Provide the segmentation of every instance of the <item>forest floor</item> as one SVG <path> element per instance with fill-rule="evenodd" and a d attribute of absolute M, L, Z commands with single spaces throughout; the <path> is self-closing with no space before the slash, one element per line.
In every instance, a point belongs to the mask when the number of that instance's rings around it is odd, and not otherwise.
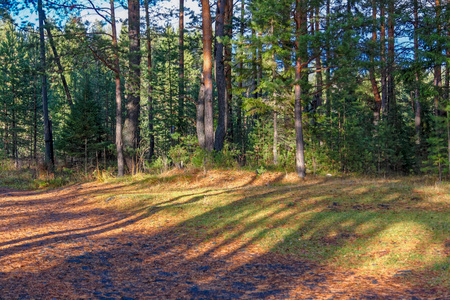
<path fill-rule="evenodd" d="M 275 173 L 256 174 L 248 171 L 214 170 L 209 171 L 181 170 L 155 176 L 137 176 L 100 182 L 83 183 L 46 191 L 18 191 L 0 187 L 0 299 L 450 299 L 450 184 L 429 184 L 422 178 L 376 179 L 346 178 L 312 178 L 300 182 L 293 174 Z"/>

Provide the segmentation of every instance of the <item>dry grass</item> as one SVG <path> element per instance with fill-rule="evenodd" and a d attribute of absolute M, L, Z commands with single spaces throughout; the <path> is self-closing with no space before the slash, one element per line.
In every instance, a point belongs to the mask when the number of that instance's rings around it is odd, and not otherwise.
<path fill-rule="evenodd" d="M 370 275 L 401 276 L 413 282 L 444 290 L 450 289 L 450 223 L 450 187 L 448 183 L 435 184 L 421 178 L 372 179 L 344 178 L 315 178 L 300 182 L 294 174 L 270 173 L 259 175 L 246 171 L 214 170 L 205 174 L 200 170 L 182 171 L 174 170 L 159 176 L 138 176 L 120 180 L 112 180 L 111 184 L 121 184 L 119 188 L 110 193 L 97 194 L 96 199 L 102 208 L 116 209 L 141 213 L 147 216 L 138 223 L 143 230 L 147 228 L 165 230 L 170 228 L 190 236 L 202 239 L 205 246 L 214 244 L 212 252 L 234 251 L 244 248 L 259 252 L 273 252 L 328 265 L 333 268 L 350 269 L 359 274 Z"/>
<path fill-rule="evenodd" d="M 139 175 L 80 184 L 42 193 L 12 192 L 0 189 L 0 203 L 3 209 L 0 215 L 0 251 L 3 255 L 0 260 L 5 278 L 4 286 L 10 286 L 12 291 L 18 277 L 23 285 L 31 282 L 48 291 L 48 282 L 71 271 L 67 258 L 107 249 L 116 255 L 117 274 L 123 274 L 122 269 L 145 267 L 151 273 L 156 262 L 165 264 L 165 270 L 192 272 L 183 265 L 192 264 L 228 262 L 222 267 L 212 267 L 210 275 L 195 274 L 199 282 L 214 284 L 213 272 L 231 272 L 250 262 L 269 260 L 306 262 L 315 268 L 314 273 L 335 274 L 327 275 L 329 288 L 361 296 L 360 291 L 376 290 L 378 296 L 407 295 L 407 290 L 417 290 L 418 296 L 449 297 L 450 283 L 450 187 L 448 183 L 436 184 L 423 178 L 374 179 L 370 178 L 310 178 L 301 182 L 294 174 L 276 173 L 257 174 L 248 171 L 212 170 L 206 174 L 200 170 L 174 170 L 158 176 Z M 128 252 L 120 245 L 146 243 L 146 238 L 159 241 L 167 250 L 152 256 L 141 255 L 143 262 L 130 263 Z M 309 274 L 304 274 L 297 284 L 286 280 L 285 285 L 299 290 Z M 117 239 L 118 246 L 109 242 L 110 237 Z M 1 198 L 2 194 L 11 193 L 5 202 Z M 70 274 L 75 282 L 79 273 Z M 28 274 L 37 274 L 32 282 Z M 90 282 L 97 284 L 93 276 Z"/>

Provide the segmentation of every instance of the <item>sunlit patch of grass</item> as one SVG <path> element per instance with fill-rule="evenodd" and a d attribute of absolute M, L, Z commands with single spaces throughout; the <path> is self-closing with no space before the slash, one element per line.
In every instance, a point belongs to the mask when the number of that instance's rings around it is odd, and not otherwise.
<path fill-rule="evenodd" d="M 127 177 L 111 183 L 124 186 L 103 195 L 96 195 L 100 206 L 136 213 L 144 213 L 146 218 L 140 222 L 149 229 L 173 230 L 199 240 L 199 244 L 208 242 L 215 243 L 218 252 L 231 252 L 241 247 L 254 247 L 262 251 L 271 251 L 319 263 L 369 274 L 382 274 L 393 276 L 400 270 L 412 270 L 411 276 L 401 278 L 425 277 L 413 274 L 431 274 L 427 284 L 441 286 L 449 283 L 448 274 L 450 243 L 448 239 L 450 235 L 450 184 L 430 185 L 419 178 L 379 179 L 338 179 L 320 178 L 303 182 L 283 181 L 282 177 L 268 174 L 255 178 L 253 172 L 214 170 L 207 173 L 176 171 L 156 176 Z M 277 181 L 267 184 L 270 179 Z"/>

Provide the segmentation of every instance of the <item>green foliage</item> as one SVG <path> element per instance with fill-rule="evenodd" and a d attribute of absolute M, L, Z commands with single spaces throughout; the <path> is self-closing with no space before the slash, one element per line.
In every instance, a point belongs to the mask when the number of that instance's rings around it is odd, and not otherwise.
<path fill-rule="evenodd" d="M 76 99 L 72 112 L 67 117 L 63 126 L 57 145 L 58 149 L 62 150 L 71 156 L 78 157 L 83 157 L 86 150 L 90 153 L 101 150 L 106 146 L 104 138 L 105 138 L 105 131 L 102 125 L 100 115 L 100 109 L 96 101 L 92 100 L 92 93 L 89 81 L 87 78 L 80 98 Z"/>
<path fill-rule="evenodd" d="M 227 168 L 237 168 L 238 166 L 237 158 L 238 158 L 240 154 L 240 150 L 232 147 L 232 145 L 228 143 L 224 143 L 224 148 L 219 152 L 214 152 L 214 165 L 218 167 Z"/>
<path fill-rule="evenodd" d="M 191 156 L 190 163 L 194 168 L 202 168 L 209 169 L 211 166 L 212 158 L 212 154 L 206 150 L 199 147 L 196 147 L 194 151 Z"/>
<path fill-rule="evenodd" d="M 170 165 L 171 161 L 167 156 L 159 156 L 158 158 L 151 163 L 151 168 L 154 169 L 158 170 L 161 173 L 167 171 Z"/>
<path fill-rule="evenodd" d="M 168 153 L 169 157 L 174 164 L 179 168 L 183 168 L 183 166 L 187 164 L 189 160 L 189 155 L 188 151 L 184 145 L 180 144 L 179 144 L 169 149 Z"/>
<path fill-rule="evenodd" d="M 446 118 L 442 117 L 434 117 L 435 125 L 437 130 L 427 139 L 428 147 L 428 157 L 423 163 L 422 171 L 434 174 L 439 176 L 439 180 L 442 180 L 445 175 L 450 173 L 450 149 L 448 148 L 449 144 L 448 137 L 446 137 L 444 133 L 448 130 L 448 126 L 447 122 L 449 122 L 448 115 Z"/>
<path fill-rule="evenodd" d="M 142 43 L 140 134 L 138 151 L 125 149 L 126 153 L 139 156 L 138 165 L 161 172 L 173 166 L 218 167 L 235 168 L 243 164 L 253 170 L 261 168 L 291 170 L 295 167 L 294 85 L 300 83 L 306 164 L 309 173 L 322 174 L 330 172 L 355 173 L 375 175 L 402 174 L 421 172 L 445 176 L 448 172 L 448 131 L 444 113 L 449 104 L 448 89 L 448 58 L 444 47 L 450 42 L 446 33 L 450 10 L 448 6 L 435 7 L 418 2 L 419 27 L 415 29 L 413 7 L 405 2 L 383 2 L 347 1 L 345 6 L 337 2 L 305 1 L 298 8 L 293 1 L 253 0 L 246 3 L 243 13 L 236 9 L 231 28 L 235 36 L 222 38 L 232 51 L 229 112 L 229 126 L 226 146 L 220 153 L 211 153 L 199 148 L 195 139 L 196 101 L 199 93 L 202 53 L 201 31 L 194 26 L 184 32 L 184 83 L 180 76 L 178 31 L 170 25 L 163 26 L 151 25 L 151 71 L 147 69 L 146 43 Z M 67 161 L 67 155 L 78 161 L 85 156 L 87 141 L 87 165 L 96 163 L 94 159 L 105 160 L 105 167 L 115 160 L 115 93 L 113 75 L 104 62 L 111 64 L 113 53 L 109 28 L 99 21 L 89 25 L 77 17 L 68 17 L 63 28 L 53 28 L 55 43 L 74 104 L 73 110 L 69 107 L 54 55 L 47 44 L 49 91 L 49 105 L 57 156 L 60 161 Z M 0 158 L 12 158 L 17 166 L 20 159 L 39 159 L 44 142 L 42 137 L 38 42 L 35 27 L 19 28 L 7 17 L 0 19 Z M 121 83 L 129 75 L 127 26 L 122 26 L 119 44 Z M 389 62 L 388 40 L 381 46 L 380 25 L 387 23 L 387 17 L 392 17 L 395 25 L 393 62 Z M 372 78 L 387 103 L 378 121 L 374 120 L 375 96 Z M 296 8 L 307 14 L 305 32 L 297 32 L 293 12 Z M 416 135 L 414 124 L 416 98 L 421 106 L 421 125 Z M 294 67 L 300 54 L 303 61 L 300 82 L 294 82 Z M 277 145 L 274 144 L 274 111 L 277 116 Z M 126 88 L 122 86 L 123 112 L 127 101 Z M 401 41 L 411 41 L 418 40 L 418 49 Z M 277 165 L 274 167 L 274 145 L 277 152 Z M 377 12 L 373 20 L 372 4 L 376 5 Z M 381 5 L 385 5 L 385 16 L 380 15 Z M 389 3 L 394 3 L 394 12 L 387 9 Z M 150 146 L 152 161 L 148 161 Z M 315 17 L 320 25 L 316 29 Z M 216 105 L 213 118 L 217 117 Z"/>

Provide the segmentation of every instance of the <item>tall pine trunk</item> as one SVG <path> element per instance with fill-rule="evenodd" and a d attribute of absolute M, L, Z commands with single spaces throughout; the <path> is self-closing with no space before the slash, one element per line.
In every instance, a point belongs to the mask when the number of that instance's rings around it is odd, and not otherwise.
<path fill-rule="evenodd" d="M 63 85 L 64 91 L 66 95 L 67 101 L 71 110 L 73 109 L 73 103 L 71 95 L 68 86 L 64 73 L 63 74 L 64 70 L 62 66 L 60 58 L 58 54 L 51 30 L 50 25 L 47 20 L 44 12 L 44 18 L 45 26 L 50 44 L 58 69 L 60 75 L 61 81 Z"/>
<path fill-rule="evenodd" d="M 140 49 L 140 6 L 139 0 L 128 0 L 128 21 L 129 30 L 128 34 L 129 38 L 129 59 L 128 92 L 127 106 L 126 104 L 127 113 L 123 129 L 123 138 L 125 161 L 129 170 L 134 174 L 136 170 L 136 151 L 139 145 L 139 124 L 140 102 L 140 62 L 141 58 Z"/>
<path fill-rule="evenodd" d="M 301 105 L 302 89 L 301 83 L 302 77 L 302 64 L 305 63 L 305 48 L 306 46 L 301 40 L 306 31 L 306 24 L 303 0 L 296 0 L 295 18 L 296 28 L 296 42 L 295 40 L 296 49 L 295 80 L 295 99 L 294 110 L 296 146 L 296 168 L 297 174 L 300 178 L 304 178 L 306 176 L 306 172 L 304 150 L 303 130 L 302 123 L 302 103 Z"/>
<path fill-rule="evenodd" d="M 315 47 L 315 52 L 316 60 L 315 58 L 316 70 L 316 89 L 317 89 L 315 97 L 315 104 L 317 110 L 322 104 L 323 93 L 322 92 L 323 87 L 322 68 L 322 62 L 320 52 L 320 46 Z M 319 14 L 320 8 L 318 4 L 315 8 L 315 35 L 320 35 L 320 16 Z"/>
<path fill-rule="evenodd" d="M 445 102 L 450 106 L 450 42 L 446 43 L 445 50 L 446 55 L 445 86 Z M 448 164 L 448 174 L 450 178 L 450 112 L 447 106 L 446 118 L 447 141 Z M 450 27 L 448 21 L 445 28 L 448 41 L 450 40 Z M 447 17 L 450 13 L 449 11 L 450 7 L 450 1 L 448 0 L 446 2 L 446 9 Z"/>
<path fill-rule="evenodd" d="M 418 32 L 419 28 L 418 5 L 418 0 L 414 0 L 414 60 L 416 64 L 415 69 L 415 88 L 414 92 L 415 102 L 415 133 L 416 153 L 417 161 L 420 162 L 419 158 L 419 154 L 421 141 L 420 133 L 421 129 L 421 116 L 420 93 L 420 83 L 419 66 L 418 68 L 419 60 L 419 45 Z"/>
<path fill-rule="evenodd" d="M 201 83 L 199 91 L 198 99 L 196 103 L 196 125 L 197 137 L 199 142 L 199 146 L 203 149 L 207 148 L 206 147 L 205 126 L 205 86 L 203 78 L 203 74 L 202 73 Z"/>
<path fill-rule="evenodd" d="M 372 14 L 373 22 L 372 27 L 373 25 L 372 32 L 372 45 L 369 50 L 370 54 L 370 62 L 371 64 L 369 68 L 369 75 L 375 100 L 375 104 L 373 110 L 374 119 L 373 122 L 376 127 L 379 122 L 380 117 L 380 113 L 382 102 L 378 86 L 375 75 L 375 51 L 372 47 L 377 43 L 376 22 L 377 8 L 375 0 L 372 0 Z"/>
<path fill-rule="evenodd" d="M 387 104 L 388 100 L 387 87 L 387 77 L 386 70 L 387 66 L 386 61 L 386 27 L 385 8 L 385 4 L 381 1 L 380 8 L 380 43 L 381 47 L 380 51 L 381 67 L 381 88 L 382 106 L 381 110 L 384 117 L 387 113 Z"/>
<path fill-rule="evenodd" d="M 326 75 L 325 79 L 326 81 L 326 108 L 327 116 L 330 125 L 328 139 L 329 139 L 330 149 L 333 150 L 333 127 L 332 108 L 332 104 L 331 81 L 331 70 L 330 66 L 331 54 L 331 49 L 330 42 L 327 38 L 325 45 L 326 45 L 326 60 L 325 64 L 327 68 L 326 69 Z M 330 21 L 331 7 L 330 0 L 326 0 L 326 30 L 328 31 L 330 27 Z"/>
<path fill-rule="evenodd" d="M 152 53 L 151 34 L 150 30 L 149 9 L 149 5 L 148 0 L 145 0 L 145 14 L 147 30 L 146 29 L 147 41 L 147 61 L 148 83 L 148 94 L 147 98 L 148 104 L 149 140 L 149 160 L 153 159 L 155 152 L 155 147 L 154 122 L 153 94 L 152 75 Z M 185 1 L 181 0 L 179 1 Z"/>
<path fill-rule="evenodd" d="M 214 146 L 213 109 L 213 93 L 212 70 L 212 23 L 210 9 L 209 0 L 201 0 L 202 8 L 202 19 L 203 41 L 203 70 L 204 92 L 204 108 L 205 142 L 205 147 L 208 151 L 212 151 Z"/>
<path fill-rule="evenodd" d="M 223 40 L 225 32 L 224 28 L 225 22 L 225 14 L 226 0 L 218 0 L 217 5 L 216 24 L 215 31 L 216 35 L 215 50 L 215 75 L 217 88 L 218 106 L 219 115 L 218 118 L 218 122 L 215 135 L 214 149 L 219 152 L 223 149 L 226 130 L 226 115 L 227 111 L 226 104 L 226 85 L 224 63 L 224 47 Z"/>
<path fill-rule="evenodd" d="M 112 38 L 113 54 L 114 64 L 115 86 L 116 112 L 116 124 L 115 141 L 117 156 L 118 176 L 120 177 L 124 175 L 124 162 L 123 151 L 122 128 L 122 99 L 121 94 L 120 73 L 120 69 L 118 52 L 117 39 L 117 32 L 116 28 L 114 0 L 110 0 L 111 19 L 112 33 Z"/>
<path fill-rule="evenodd" d="M 437 91 L 435 94 L 434 102 L 435 110 L 435 116 L 437 117 L 441 114 L 440 109 L 440 96 L 442 84 L 442 71 L 441 60 L 440 56 L 442 55 L 442 45 L 440 40 L 442 33 L 442 27 L 440 17 L 441 19 L 441 7 L 440 0 L 435 0 L 436 19 L 437 23 L 436 25 L 437 31 L 437 35 L 438 39 L 436 43 L 436 56 L 435 61 L 436 60 L 434 68 L 434 85 Z"/>
<path fill-rule="evenodd" d="M 232 116 L 233 118 L 232 103 L 232 65 L 231 66 L 232 58 L 232 54 L 231 43 L 227 42 L 224 46 L 225 64 L 225 73 L 226 89 L 225 93 L 226 97 L 226 105 L 227 109 L 226 116 L 226 134 L 228 140 L 231 141 L 233 140 L 234 132 L 233 123 Z M 225 15 L 225 35 L 228 39 L 228 41 L 232 41 L 233 25 L 232 21 L 233 17 L 233 0 L 226 0 Z"/>
<path fill-rule="evenodd" d="M 434 80 L 433 82 L 436 90 L 434 99 L 435 119 L 435 134 L 437 138 L 443 133 L 440 127 L 440 121 L 438 117 L 443 114 L 440 109 L 442 81 L 442 68 L 441 64 L 442 46 L 440 39 L 442 34 L 441 15 L 441 5 L 440 0 L 435 0 L 436 19 L 437 23 L 436 25 L 437 29 L 437 37 L 435 59 L 434 74 Z M 442 179 L 442 165 L 440 161 L 438 165 L 439 178 L 440 182 Z M 437 145 L 439 150 L 437 151 L 440 152 L 440 145 Z"/>
<path fill-rule="evenodd" d="M 43 109 L 44 129 L 45 151 L 45 161 L 47 168 L 48 172 L 52 173 L 54 169 L 53 144 L 51 128 L 51 123 L 49 118 L 48 103 L 47 84 L 46 65 L 45 48 L 44 25 L 44 13 L 42 5 L 42 0 L 38 0 L 39 25 L 40 47 L 41 72 L 42 90 L 42 103 Z"/>
<path fill-rule="evenodd" d="M 179 134 L 185 132 L 184 123 L 184 111 L 185 107 L 184 102 L 185 95 L 184 80 L 184 0 L 180 0 L 179 3 L 179 84 L 178 107 L 178 120 L 177 125 Z"/>
<path fill-rule="evenodd" d="M 388 48 L 387 77 L 387 92 L 388 96 L 387 103 L 387 108 L 388 112 L 392 110 L 396 106 L 395 93 L 394 71 L 395 57 L 395 23 L 394 25 L 395 7 L 394 0 L 389 0 L 388 5 Z"/>
<path fill-rule="evenodd" d="M 243 135 L 244 130 L 243 126 L 244 126 L 243 122 L 242 113 L 242 105 L 243 75 L 243 60 L 242 57 L 239 61 L 238 67 L 240 74 L 240 78 L 238 84 L 238 89 L 240 93 L 237 98 L 236 113 L 236 128 L 234 138 L 235 143 L 239 143 L 242 153 L 244 153 L 244 149 L 245 145 Z M 245 0 L 241 0 L 241 5 L 240 26 L 239 28 L 241 37 L 243 37 L 244 33 L 244 28 L 245 6 Z"/>

